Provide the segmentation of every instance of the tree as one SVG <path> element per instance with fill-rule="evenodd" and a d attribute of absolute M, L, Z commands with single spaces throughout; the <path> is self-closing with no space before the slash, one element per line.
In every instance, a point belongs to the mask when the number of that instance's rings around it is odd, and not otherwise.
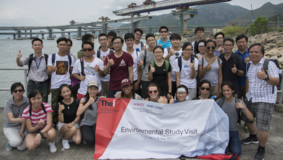
<path fill-rule="evenodd" d="M 269 20 L 265 17 L 257 17 L 255 21 L 251 24 L 249 30 L 250 28 L 250 32 L 252 36 L 253 35 L 264 33 L 268 31 L 268 26 Z"/>

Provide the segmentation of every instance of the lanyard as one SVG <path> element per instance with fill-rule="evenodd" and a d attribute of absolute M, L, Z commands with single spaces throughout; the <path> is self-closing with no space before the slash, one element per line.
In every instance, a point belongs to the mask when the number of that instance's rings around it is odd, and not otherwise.
<path fill-rule="evenodd" d="M 39 68 L 42 58 L 41 56 L 40 60 L 38 65 L 36 59 L 36 58 L 35 56 L 34 59 L 36 64 L 37 70 Z"/>

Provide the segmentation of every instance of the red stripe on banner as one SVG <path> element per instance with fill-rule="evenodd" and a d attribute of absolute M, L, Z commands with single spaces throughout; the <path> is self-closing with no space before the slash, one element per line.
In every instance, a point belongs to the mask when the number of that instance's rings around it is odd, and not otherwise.
<path fill-rule="evenodd" d="M 111 141 L 114 134 L 127 107 L 130 101 L 130 99 L 120 99 L 120 100 L 116 98 L 104 98 L 99 100 L 97 116 L 97 120 L 95 138 L 95 153 L 93 159 L 99 159 L 104 153 L 107 147 Z"/>

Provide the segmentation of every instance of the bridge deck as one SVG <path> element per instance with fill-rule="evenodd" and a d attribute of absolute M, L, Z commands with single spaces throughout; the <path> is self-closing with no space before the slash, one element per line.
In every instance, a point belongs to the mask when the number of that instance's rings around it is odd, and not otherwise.
<path fill-rule="evenodd" d="M 4 135 L 2 130 L 6 117 L 3 108 L 0 108 L 0 129 L 1 127 L 0 136 L 0 160 L 15 160 L 13 159 L 21 160 L 43 160 L 50 159 L 54 160 L 55 159 L 62 160 L 66 159 L 70 160 L 81 159 L 87 159 L 92 160 L 94 153 L 94 146 L 85 145 L 82 143 L 76 146 L 74 143 L 70 143 L 71 149 L 62 151 L 62 146 L 61 142 L 62 136 L 57 130 L 57 136 L 56 140 L 57 152 L 52 154 L 49 152 L 49 148 L 46 141 L 42 140 L 41 144 L 38 148 L 33 151 L 27 151 L 29 150 L 21 151 L 16 150 L 18 149 L 14 149 L 10 152 L 5 151 L 5 144 L 8 142 Z M 283 124 L 282 126 L 283 118 L 283 114 L 275 111 L 273 113 L 270 133 L 269 134 L 269 139 L 267 143 L 265 158 L 267 160 L 282 160 L 283 154 L 282 150 L 283 148 Z M 253 159 L 257 149 L 258 145 L 256 144 L 252 144 L 248 145 L 242 145 L 243 152 L 240 160 L 249 160 Z M 246 138 L 248 134 L 245 133 L 242 126 L 239 126 L 239 133 L 240 139 Z M 196 158 L 186 158 L 190 160 Z"/>

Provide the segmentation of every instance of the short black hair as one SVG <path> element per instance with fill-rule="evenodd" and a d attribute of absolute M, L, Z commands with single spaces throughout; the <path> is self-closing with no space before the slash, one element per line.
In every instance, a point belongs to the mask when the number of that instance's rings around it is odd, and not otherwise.
<path fill-rule="evenodd" d="M 155 46 L 153 50 L 153 54 L 155 50 L 159 48 L 160 49 L 161 49 L 164 54 L 164 50 L 163 47 L 159 46 Z"/>
<path fill-rule="evenodd" d="M 240 36 L 239 34 L 236 38 L 236 44 L 237 42 L 237 41 L 243 38 L 245 38 L 246 42 L 248 42 L 248 37 L 246 35 L 242 34 Z"/>
<path fill-rule="evenodd" d="M 205 48 L 209 42 L 213 42 L 215 45 L 216 46 L 217 45 L 215 41 L 211 39 L 210 39 L 206 41 L 205 42 Z"/>
<path fill-rule="evenodd" d="M 168 27 L 164 26 L 161 26 L 159 29 L 159 33 L 161 30 L 162 29 L 166 29 L 168 33 L 169 30 Z"/>
<path fill-rule="evenodd" d="M 59 37 L 61 38 L 57 39 L 56 43 L 57 42 L 58 45 L 61 41 L 65 41 L 67 44 L 67 38 L 63 37 Z"/>
<path fill-rule="evenodd" d="M 256 46 L 260 46 L 261 47 L 261 51 L 263 54 L 264 55 L 265 54 L 265 50 L 263 45 L 259 43 L 255 43 L 253 44 L 249 47 L 248 52 L 250 52 L 250 49 Z"/>
<path fill-rule="evenodd" d="M 12 85 L 10 89 L 11 93 L 11 95 L 13 91 L 18 87 L 22 87 L 23 91 L 25 91 L 23 84 L 21 82 L 17 82 L 13 84 Z"/>
<path fill-rule="evenodd" d="M 33 46 L 33 42 L 38 41 L 40 41 L 42 45 L 43 43 L 43 41 L 39 38 L 35 38 L 32 40 L 32 44 Z"/>
<path fill-rule="evenodd" d="M 123 42 L 124 44 L 124 42 L 123 38 L 119 37 L 114 37 L 111 42 L 113 43 L 115 39 L 120 39 L 122 44 Z"/>
<path fill-rule="evenodd" d="M 107 36 L 105 37 L 108 38 L 107 34 L 103 33 L 101 33 L 100 35 L 99 33 L 98 39 L 103 36 Z"/>
<path fill-rule="evenodd" d="M 231 90 L 234 90 L 234 86 L 233 82 L 229 81 L 224 81 L 221 85 L 221 89 L 223 93 L 223 86 L 227 85 Z"/>
<path fill-rule="evenodd" d="M 215 40 L 218 35 L 222 35 L 223 38 L 225 38 L 225 36 L 223 32 L 217 32 L 214 36 Z"/>
<path fill-rule="evenodd" d="M 171 40 L 169 41 L 174 40 L 181 40 L 181 38 L 180 34 L 176 33 L 172 33 L 174 34 L 171 34 L 169 39 Z"/>
<path fill-rule="evenodd" d="M 134 39 L 134 34 L 132 33 L 126 33 L 124 37 L 125 42 L 126 40 L 132 38 L 134 41 L 135 37 Z"/>
<path fill-rule="evenodd" d="M 68 43 L 69 41 L 72 47 L 72 40 L 68 38 L 67 41 Z"/>
<path fill-rule="evenodd" d="M 195 28 L 195 33 L 197 33 L 199 31 L 203 31 L 204 33 L 204 27 L 199 27 Z"/>
<path fill-rule="evenodd" d="M 155 40 L 155 38 L 154 34 L 150 33 L 149 32 L 146 36 L 146 42 L 149 37 L 153 37 Z"/>
<path fill-rule="evenodd" d="M 192 44 L 190 42 L 186 42 L 183 44 L 182 51 L 184 51 L 188 46 L 192 46 L 192 48 L 193 48 Z"/>
<path fill-rule="evenodd" d="M 134 33 L 139 32 L 142 34 L 143 34 L 143 30 L 139 28 L 136 28 L 134 31 Z"/>
<path fill-rule="evenodd" d="M 232 38 L 226 38 L 223 40 L 223 44 L 227 41 L 228 41 L 232 42 L 233 46 L 235 42 L 234 41 Z"/>
<path fill-rule="evenodd" d="M 82 43 L 82 48 L 83 50 L 83 46 L 86 44 L 92 45 L 91 46 L 93 50 L 94 48 L 94 44 L 92 42 L 86 41 Z"/>
<path fill-rule="evenodd" d="M 114 31 L 109 31 L 107 35 L 108 35 L 108 37 L 112 36 L 113 37 L 117 37 L 117 33 Z"/>
<path fill-rule="evenodd" d="M 82 36 L 82 42 L 83 42 L 89 41 L 90 43 L 91 39 L 94 39 L 94 37 L 92 34 L 88 34 L 88 33 Z"/>
<path fill-rule="evenodd" d="M 199 85 L 200 88 L 203 84 L 208 83 L 210 88 L 211 88 L 211 84 L 210 81 L 206 80 L 202 80 Z"/>

